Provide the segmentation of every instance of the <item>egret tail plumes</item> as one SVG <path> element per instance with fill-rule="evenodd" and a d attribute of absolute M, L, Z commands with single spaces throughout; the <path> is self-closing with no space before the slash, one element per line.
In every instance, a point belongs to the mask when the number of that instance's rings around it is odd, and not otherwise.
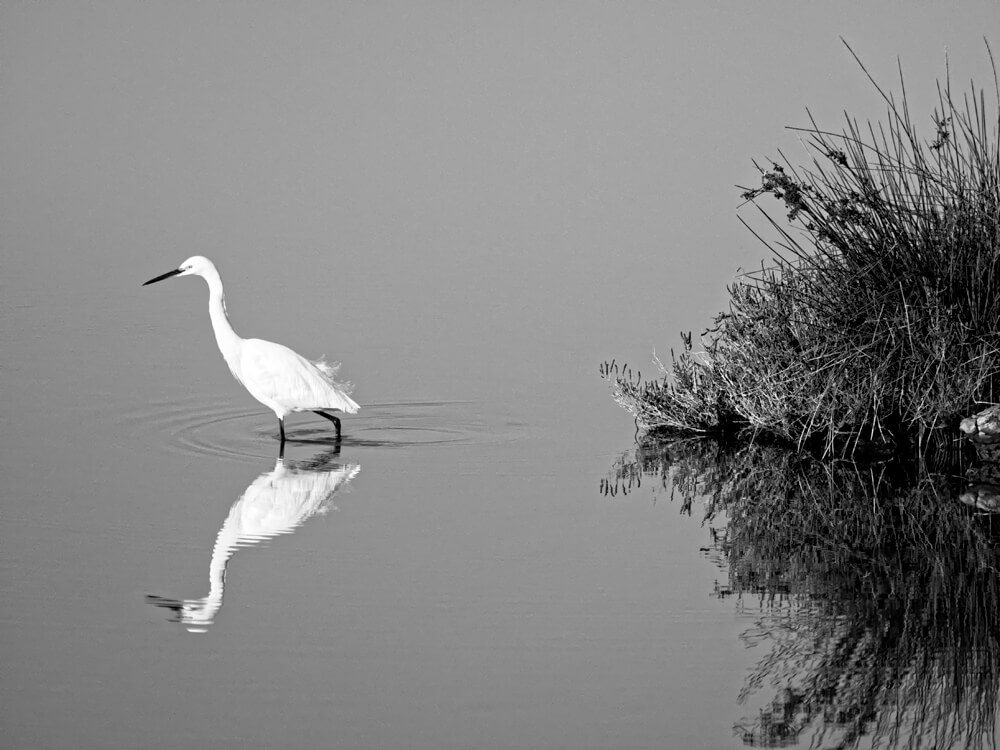
<path fill-rule="evenodd" d="M 320 372 L 328 382 L 330 386 L 339 392 L 353 407 L 353 409 L 342 409 L 347 413 L 356 413 L 360 407 L 352 400 L 348 396 L 353 393 L 354 385 L 351 381 L 338 381 L 335 377 L 339 371 L 341 366 L 341 362 L 328 362 L 322 357 L 311 362 Z"/>

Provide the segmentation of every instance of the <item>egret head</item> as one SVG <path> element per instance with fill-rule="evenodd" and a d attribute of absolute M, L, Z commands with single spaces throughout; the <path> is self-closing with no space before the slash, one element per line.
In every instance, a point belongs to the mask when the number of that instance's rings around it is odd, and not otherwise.
<path fill-rule="evenodd" d="M 179 267 L 173 270 L 149 280 L 142 285 L 147 285 L 161 281 L 174 276 L 195 275 L 206 277 L 211 274 L 217 274 L 214 264 L 207 258 L 203 256 L 192 256 L 181 263 Z"/>

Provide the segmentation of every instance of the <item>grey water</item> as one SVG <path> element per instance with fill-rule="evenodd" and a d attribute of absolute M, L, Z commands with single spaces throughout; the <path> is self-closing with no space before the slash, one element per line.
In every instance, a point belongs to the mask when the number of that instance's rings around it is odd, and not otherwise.
<path fill-rule="evenodd" d="M 808 745 L 829 705 L 862 706 L 877 719 L 885 692 L 868 691 L 869 702 L 799 700 L 824 675 L 803 645 L 788 670 L 768 670 L 799 627 L 825 645 L 817 623 L 832 622 L 877 644 L 877 617 L 756 527 L 733 527 L 760 555 L 734 559 L 725 515 L 698 483 L 673 488 L 598 375 L 600 362 L 614 356 L 640 369 L 678 343 L 675 331 L 701 330 L 725 304 L 725 286 L 739 267 L 756 267 L 762 251 L 736 219 L 737 185 L 754 179 L 752 163 L 810 103 L 820 116 L 865 101 L 835 36 L 871 41 L 874 68 L 894 74 L 896 55 L 936 73 L 927 50 L 949 43 L 956 65 L 996 12 L 991 3 L 865 17 L 810 6 L 803 16 L 741 5 L 501 4 L 201 4 L 6 3 L 0 6 L 0 431 L 0 746 L 15 748 L 725 748 L 763 741 Z M 340 362 L 362 411 L 346 417 L 340 444 L 314 414 L 290 416 L 285 456 L 279 461 L 276 420 L 231 378 L 211 336 L 204 282 L 189 277 L 139 286 L 197 253 L 217 262 L 235 330 Z M 670 477 L 710 477 L 726 470 L 672 456 Z M 746 574 L 783 572 L 796 589 L 753 583 Z M 940 640 L 921 655 L 953 654 L 942 628 L 930 629 Z M 782 557 L 801 562 L 799 578 L 776 566 Z M 908 579 L 896 589 L 918 594 L 928 579 Z"/>
<path fill-rule="evenodd" d="M 23 275 L 2 304 L 5 402 L 0 564 L 2 574 L 0 711 L 7 747 L 91 747 L 595 747 L 898 746 L 923 739 L 935 747 L 988 745 L 995 734 L 1000 658 L 990 613 L 1000 606 L 1000 560 L 992 516 L 962 504 L 955 475 L 889 479 L 892 468 L 825 467 L 776 448 L 747 448 L 733 455 L 704 441 L 633 444 L 633 433 L 588 362 L 562 370 L 559 381 L 535 372 L 511 395 L 521 371 L 501 369 L 485 380 L 460 371 L 443 391 L 463 398 L 364 399 L 366 369 L 386 393 L 381 341 L 354 341 L 339 328 L 325 335 L 342 342 L 345 375 L 356 377 L 361 413 L 345 417 L 342 441 L 315 415 L 290 415 L 285 455 L 280 460 L 276 420 L 233 382 L 211 339 L 204 282 L 179 278 L 157 290 L 138 286 L 151 272 L 126 259 L 85 283 L 65 283 L 62 294 L 46 296 L 47 277 Z M 258 313 L 299 332 L 286 307 L 277 302 Z M 413 367 L 433 369 L 432 358 L 460 356 L 447 340 Z M 243 286 L 267 286 L 267 274 L 234 271 Z M 238 330 L 254 311 L 240 312 L 236 285 L 229 308 Z M 305 275 L 295 280 L 307 291 L 318 286 Z"/>
<path fill-rule="evenodd" d="M 633 434 L 610 400 L 590 360 L 564 369 L 559 379 L 510 376 L 505 367 L 482 381 L 473 364 L 454 376 L 465 388 L 435 387 L 444 397 L 459 391 L 463 398 L 366 399 L 400 359 L 382 349 L 390 334 L 352 341 L 350 327 L 315 326 L 316 314 L 294 322 L 296 306 L 272 297 L 261 314 L 289 332 L 313 318 L 314 338 L 338 344 L 345 374 L 357 380 L 358 415 L 345 417 L 340 445 L 315 415 L 291 415 L 284 461 L 278 461 L 277 423 L 230 376 L 213 343 L 207 318 L 207 289 L 199 278 L 142 289 L 139 283 L 160 268 L 125 260 L 67 281 L 58 295 L 47 290 L 53 276 L 23 276 L 2 300 L 6 354 L 2 516 L 0 516 L 1 635 L 5 660 L 0 691 L 6 747 L 642 747 L 672 744 L 734 745 L 732 708 L 748 656 L 739 636 L 749 617 L 711 592 L 723 572 L 701 552 L 707 532 L 668 503 L 608 502 L 599 482 Z M 264 289 L 268 274 L 232 268 L 228 306 L 237 329 L 250 336 L 247 287 Z M 432 338 L 433 358 L 461 361 L 461 350 L 451 341 Z M 431 390 L 411 363 L 404 377 L 415 392 Z M 308 274 L 287 283 L 310 289 Z"/>
<path fill-rule="evenodd" d="M 160 269 L 124 261 L 48 297 L 41 277 L 24 277 L 3 304 L 6 409 L 2 508 L 3 670 L 0 693 L 6 742 L 12 747 L 324 746 L 363 747 L 653 746 L 662 742 L 732 744 L 731 706 L 747 655 L 739 636 L 747 618 L 711 593 L 721 570 L 700 553 L 705 530 L 667 504 L 609 502 L 599 491 L 600 478 L 631 436 L 590 365 L 568 374 L 555 397 L 542 384 L 507 395 L 503 370 L 459 400 L 368 401 L 363 362 L 381 359 L 384 336 L 352 343 L 348 326 L 326 337 L 345 351 L 345 374 L 355 377 L 362 412 L 344 419 L 344 438 L 338 446 L 322 421 L 307 415 L 290 416 L 285 460 L 278 462 L 277 424 L 230 377 L 210 338 L 203 281 L 187 278 L 153 292 L 138 283 Z M 267 278 L 234 271 L 242 286 L 266 286 Z M 455 347 L 439 341 L 434 357 L 458 357 Z M 240 296 L 234 289 L 229 310 L 240 329 Z M 276 301 L 268 317 L 288 315 Z M 476 395 L 488 385 L 504 397 Z"/>

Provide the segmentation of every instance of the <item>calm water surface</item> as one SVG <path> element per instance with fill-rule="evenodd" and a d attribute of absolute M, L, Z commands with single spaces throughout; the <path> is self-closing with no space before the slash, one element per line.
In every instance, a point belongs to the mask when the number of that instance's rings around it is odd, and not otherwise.
<path fill-rule="evenodd" d="M 320 347 L 345 360 L 344 375 L 357 379 L 361 414 L 345 419 L 345 437 L 338 447 L 317 417 L 291 416 L 285 461 L 277 461 L 276 421 L 232 381 L 210 337 L 204 283 L 190 278 L 151 292 L 137 285 L 157 268 L 128 266 L 46 297 L 42 277 L 28 277 L 3 300 L 5 432 L 2 534 L 3 727 L 10 747 L 486 747 L 715 747 L 740 745 L 733 731 L 741 682 L 752 658 L 740 636 L 753 617 L 712 592 L 723 571 L 705 552 L 708 530 L 650 492 L 612 499 L 601 492 L 601 479 L 631 439 L 631 427 L 608 399 L 593 360 L 567 367 L 561 380 L 515 368 L 484 379 L 477 367 L 458 368 L 439 393 L 463 399 L 365 399 L 386 381 L 382 349 L 334 332 Z M 462 350 L 441 343 L 427 358 L 461 360 Z M 234 322 L 245 336 L 236 302 L 229 302 Z"/>
<path fill-rule="evenodd" d="M 388 398 L 382 348 L 332 332 L 346 350 L 345 374 L 357 378 L 361 414 L 347 417 L 339 446 L 319 418 L 292 415 L 285 458 L 279 461 L 276 422 L 232 381 L 210 338 L 203 281 L 183 278 L 153 294 L 137 285 L 151 271 L 123 265 L 120 270 L 47 299 L 38 278 L 28 277 L 3 300 L 5 441 L 0 554 L 3 594 L 0 624 L 5 665 L 0 694 L 7 747 L 250 747 L 569 748 L 740 747 L 752 744 L 894 746 L 918 735 L 933 747 L 988 744 L 995 734 L 1000 652 L 991 617 L 1000 604 L 993 521 L 955 501 L 955 476 L 825 467 L 766 447 L 729 453 L 705 443 L 632 445 L 631 432 L 590 365 L 565 368 L 559 381 L 540 371 L 455 369 L 440 398 Z M 461 347 L 440 345 L 422 363 L 462 357 Z M 299 330 L 286 312 L 275 311 L 292 336 Z"/>

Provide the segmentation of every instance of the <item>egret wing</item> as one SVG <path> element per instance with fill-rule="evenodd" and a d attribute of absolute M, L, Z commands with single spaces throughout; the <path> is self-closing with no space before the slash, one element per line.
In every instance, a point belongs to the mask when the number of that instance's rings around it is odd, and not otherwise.
<path fill-rule="evenodd" d="M 355 411 L 357 407 L 324 376 L 313 363 L 285 346 L 260 339 L 245 340 L 241 357 L 242 381 L 251 394 L 263 402 L 271 401 L 291 410 L 303 410 L 329 408 Z"/>

